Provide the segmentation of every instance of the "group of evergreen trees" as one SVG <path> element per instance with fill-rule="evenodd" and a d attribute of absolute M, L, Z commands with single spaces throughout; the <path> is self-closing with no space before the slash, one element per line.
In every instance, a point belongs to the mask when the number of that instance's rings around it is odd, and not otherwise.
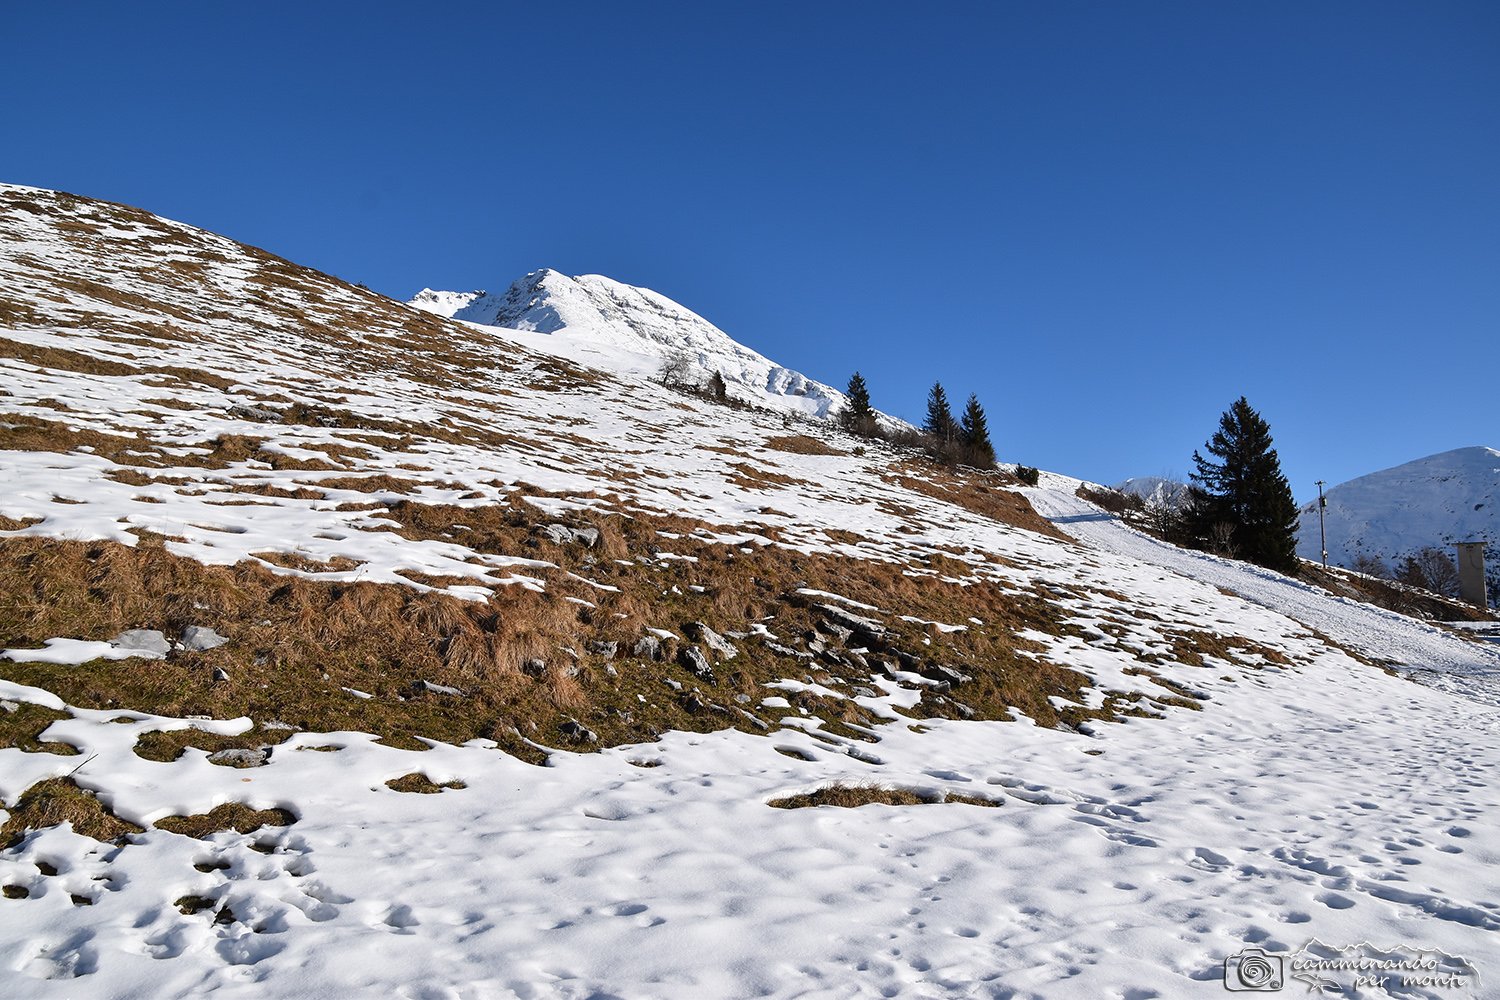
<path fill-rule="evenodd" d="M 935 382 L 928 396 L 926 419 L 916 440 L 908 440 L 906 435 L 887 435 L 882 433 L 871 402 L 867 384 L 858 371 L 851 378 L 846 389 L 847 404 L 839 415 L 839 423 L 846 431 L 868 437 L 884 437 L 900 443 L 920 445 L 939 461 L 982 469 L 994 468 L 996 456 L 989 434 L 986 415 L 976 396 L 971 394 L 961 417 L 955 421 L 944 388 Z"/>

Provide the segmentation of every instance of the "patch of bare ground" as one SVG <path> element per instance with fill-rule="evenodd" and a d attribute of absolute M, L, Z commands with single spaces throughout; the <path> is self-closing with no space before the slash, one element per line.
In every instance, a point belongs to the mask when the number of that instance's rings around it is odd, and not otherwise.
<path fill-rule="evenodd" d="M 1019 482 L 1004 472 L 957 472 L 935 464 L 918 467 L 906 464 L 896 466 L 884 477 L 887 481 L 938 500 L 948 502 L 980 516 L 1008 525 L 1069 542 L 1075 541 L 1036 512 L 1022 494 L 1004 488 Z"/>
<path fill-rule="evenodd" d="M 198 839 L 205 839 L 215 833 L 232 830 L 244 834 L 249 834 L 268 826 L 281 827 L 291 826 L 298 818 L 288 810 L 281 808 L 257 810 L 243 803 L 224 803 L 206 813 L 183 816 L 170 816 L 157 821 L 155 827 Z"/>
<path fill-rule="evenodd" d="M 50 779 L 34 784 L 21 794 L 16 802 L 6 804 L 9 815 L 0 830 L 0 848 L 8 848 L 21 840 L 28 831 L 55 826 L 65 822 L 70 823 L 74 832 L 104 842 L 116 842 L 127 835 L 142 833 L 142 828 L 119 818 L 91 792 L 78 786 L 70 777 Z"/>
<path fill-rule="evenodd" d="M 75 755 L 79 753 L 78 748 L 63 742 L 40 740 L 41 734 L 55 722 L 72 717 L 67 713 L 29 703 L 22 702 L 9 709 L 0 708 L 0 748 L 14 748 L 29 752 L 44 752 L 62 755 Z"/>
<path fill-rule="evenodd" d="M 544 581 L 545 592 L 501 586 L 484 602 L 398 585 L 329 582 L 278 575 L 251 559 L 234 566 L 208 566 L 168 553 L 160 536 L 144 534 L 138 546 L 32 538 L 0 539 L 0 644 L 31 648 L 54 636 L 104 640 L 130 628 L 155 628 L 174 636 L 190 625 L 212 627 L 232 641 L 205 653 L 173 652 L 164 661 L 102 661 L 66 667 L 37 663 L 0 664 L 6 678 L 52 690 L 73 706 L 282 722 L 304 731 L 363 731 L 406 749 L 424 750 L 423 738 L 453 743 L 484 737 L 526 760 L 543 760 L 546 747 L 588 748 L 649 740 L 668 730 L 762 732 L 779 727 L 782 711 L 761 706 L 769 683 L 787 678 L 821 684 L 837 694 L 789 697 L 840 736 L 865 740 L 880 720 L 854 700 L 876 675 L 922 678 L 923 697 L 907 716 L 1009 720 L 1016 709 L 1045 727 L 1132 714 L 1132 697 L 1109 696 L 1101 708 L 1054 707 L 1054 697 L 1080 703 L 1089 677 L 1038 657 L 1044 647 L 1020 637 L 1028 629 L 1055 635 L 1076 632 L 1052 592 L 986 581 L 974 565 L 936 552 L 921 564 L 803 553 L 772 544 L 745 551 L 698 535 L 745 530 L 659 513 L 544 515 L 518 490 L 497 503 L 462 506 L 399 501 L 382 508 L 391 530 L 413 540 L 459 541 L 479 552 L 536 560 L 523 571 Z M 255 747 L 278 741 L 267 731 L 223 739 L 192 731 L 149 738 L 139 749 L 147 755 Z M 803 589 L 828 591 L 881 609 L 876 636 L 851 629 Z M 598 532 L 592 545 L 544 529 L 557 522 Z M 701 637 L 703 626 L 726 638 L 738 652 L 728 658 Z M 968 625 L 947 633 L 897 616 Z M 650 629 L 665 629 L 680 638 L 654 639 Z"/>
<path fill-rule="evenodd" d="M 848 453 L 839 450 L 814 437 L 803 435 L 786 435 L 769 437 L 764 443 L 764 447 L 773 450 L 796 454 L 830 456 L 841 456 Z"/>
<path fill-rule="evenodd" d="M 767 804 L 774 808 L 790 809 L 823 806 L 850 808 L 874 804 L 898 806 L 955 803 L 997 808 L 1000 802 L 980 796 L 951 793 L 929 793 L 907 788 L 885 786 L 874 784 L 850 784 L 836 783 L 802 794 L 769 800 Z"/>
<path fill-rule="evenodd" d="M 466 783 L 460 780 L 452 780 L 440 783 L 434 782 L 424 774 L 418 772 L 414 772 L 386 782 L 386 786 L 396 791 L 406 793 L 431 794 L 439 793 L 446 789 L 462 789 L 467 787 Z"/>
<path fill-rule="evenodd" d="M 141 370 L 128 364 L 62 348 L 37 345 L 0 337 L 0 357 L 16 359 L 40 368 L 85 374 L 113 376 L 141 374 Z"/>
<path fill-rule="evenodd" d="M 730 467 L 736 473 L 725 477 L 732 484 L 743 488 L 759 490 L 788 487 L 812 487 L 808 481 L 752 465 L 748 462 L 733 463 Z"/>

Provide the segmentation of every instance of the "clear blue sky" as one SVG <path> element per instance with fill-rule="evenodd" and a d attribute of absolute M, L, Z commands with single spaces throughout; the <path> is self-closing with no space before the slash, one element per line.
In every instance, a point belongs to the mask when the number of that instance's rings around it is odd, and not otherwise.
<path fill-rule="evenodd" d="M 765 355 L 839 386 L 861 368 L 881 408 L 916 417 L 935 378 L 958 400 L 976 391 L 988 409 L 1001 457 L 1108 482 L 1134 474 L 1184 473 L 1223 409 L 1242 393 L 1268 418 L 1296 494 L 1450 447 L 1500 443 L 1495 390 L 1500 334 L 1500 4 L 1489 2 L 1034 3 L 332 4 L 21 4 L 5 10 L 0 178 L 136 204 L 405 298 L 421 287 L 496 288 L 537 267 L 605 274 L 671 295 Z"/>

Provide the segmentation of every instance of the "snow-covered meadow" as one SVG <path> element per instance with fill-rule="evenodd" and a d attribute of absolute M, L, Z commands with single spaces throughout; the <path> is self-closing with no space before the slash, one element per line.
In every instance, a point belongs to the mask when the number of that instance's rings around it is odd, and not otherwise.
<path fill-rule="evenodd" d="M 541 521 L 595 511 L 693 517 L 707 540 L 892 562 L 917 575 L 916 558 L 942 552 L 970 579 L 1050 593 L 1070 628 L 1023 638 L 1092 682 L 1079 696 L 1095 708 L 1109 691 L 1141 694 L 1146 717 L 1069 732 L 1015 721 L 915 721 L 894 710 L 928 694 L 920 678 L 896 672 L 826 696 L 854 701 L 886 721 L 856 741 L 791 706 L 784 695 L 819 685 L 798 668 L 766 689 L 760 707 L 787 710 L 775 732 L 666 733 L 659 741 L 583 753 L 554 749 L 540 768 L 479 742 L 403 751 L 358 733 L 297 732 L 257 768 L 221 767 L 195 748 L 166 763 L 135 752 L 142 732 L 191 726 L 233 734 L 267 719 L 178 719 L 69 705 L 49 691 L 0 680 L 0 700 L 65 712 L 41 737 L 79 748 L 73 757 L 0 748 L 0 798 L 10 807 L 35 782 L 66 775 L 143 831 L 114 846 L 52 826 L 0 854 L 0 954 L 8 995 L 20 997 L 308 996 L 499 997 L 1197 997 L 1223 990 L 1224 960 L 1247 947 L 1291 953 L 1309 943 L 1435 949 L 1470 961 L 1482 984 L 1390 995 L 1482 996 L 1500 974 L 1498 648 L 1322 594 L 1273 574 L 1175 550 L 1132 532 L 1074 495 L 1077 482 L 1049 475 L 1025 496 L 1076 543 L 1001 522 L 944 498 L 951 485 L 792 415 L 720 408 L 653 385 L 651 351 L 428 319 L 411 334 L 407 308 L 171 222 L 7 187 L 0 248 L 5 291 L 2 423 L 18 435 L 38 419 L 89 433 L 74 445 L 0 451 L 4 536 L 138 541 L 141 531 L 163 536 L 174 555 L 222 566 L 252 558 L 282 576 L 438 590 L 475 602 L 507 587 L 543 587 L 545 561 L 396 533 L 377 502 L 394 497 L 477 509 L 523 493 Z M 991 799 L 995 808 L 956 802 L 778 810 L 767 802 L 840 782 Z M 152 826 L 166 816 L 203 814 L 223 802 L 289 810 L 296 822 L 199 840 Z M 1190 665 L 1169 655 L 1185 633 L 1243 637 L 1275 655 L 1234 649 Z M 1190 692 L 1202 710 L 1156 705 L 1154 675 Z M 424 796 L 385 783 L 412 773 L 464 786 Z M 52 645 L 34 656 L 111 655 L 114 647 Z M 775 444 L 789 435 L 829 437 L 827 454 Z M 662 534 L 651 558 L 669 562 L 687 540 Z M 933 636 L 986 622 L 931 622 Z M 858 608 L 900 621 L 906 608 Z M 176 903 L 191 896 L 210 904 L 189 914 Z M 349 480 L 393 476 L 371 490 Z"/>

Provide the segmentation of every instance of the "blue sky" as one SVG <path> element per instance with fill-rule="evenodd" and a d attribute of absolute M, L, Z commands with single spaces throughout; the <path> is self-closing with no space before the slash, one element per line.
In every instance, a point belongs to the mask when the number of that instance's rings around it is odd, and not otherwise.
<path fill-rule="evenodd" d="M 1379 2 L 1306 3 L 592 4 L 29 4 L 6 10 L 0 179 L 123 201 L 251 243 L 403 299 L 422 287 L 496 288 L 537 267 L 607 275 L 669 294 L 762 353 L 839 387 L 860 368 L 881 408 L 916 417 L 935 378 L 958 400 L 975 391 L 986 406 L 1001 457 L 1098 480 L 1186 471 L 1223 410 L 1242 393 L 1267 417 L 1296 494 L 1451 447 L 1500 443 L 1494 387 L 1500 344 L 1500 4 Z"/>

